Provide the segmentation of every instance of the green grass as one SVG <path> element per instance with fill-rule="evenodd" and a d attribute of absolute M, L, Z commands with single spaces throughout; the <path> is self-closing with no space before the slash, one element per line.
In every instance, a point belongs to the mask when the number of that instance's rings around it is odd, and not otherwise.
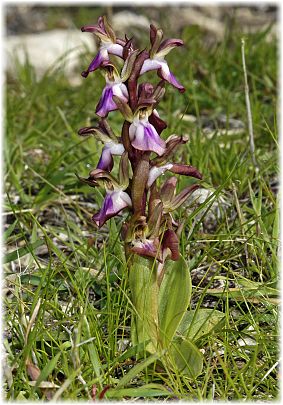
<path fill-rule="evenodd" d="M 178 215 L 186 221 L 181 240 L 181 249 L 192 271 L 204 273 L 194 287 L 192 304 L 196 310 L 205 306 L 209 297 L 215 300 L 215 307 L 226 314 L 222 327 L 198 341 L 199 348 L 203 350 L 205 361 L 203 372 L 195 381 L 172 371 L 162 373 L 152 367 L 155 358 L 143 362 L 134 360 L 139 348 L 123 347 L 122 343 L 130 337 L 131 304 L 122 245 L 117 235 L 123 219 L 111 220 L 101 231 L 89 220 L 103 199 L 101 193 L 78 182 L 75 172 L 84 177 L 95 166 L 102 146 L 93 139 L 78 138 L 77 129 L 95 121 L 94 111 L 103 83 L 99 74 L 92 75 L 78 87 L 71 87 L 61 70 L 53 71 L 37 82 L 31 66 L 18 67 L 17 79 L 8 78 L 6 104 L 6 134 L 4 145 L 6 199 L 4 205 L 5 242 L 8 254 L 5 261 L 5 328 L 4 345 L 7 352 L 5 372 L 5 390 L 7 399 L 39 399 L 49 397 L 51 391 L 57 399 L 89 399 L 94 385 L 99 393 L 109 386 L 104 397 L 116 399 L 126 398 L 203 400 L 210 399 L 272 400 L 278 396 L 278 260 L 277 256 L 279 232 L 276 184 L 278 177 L 278 150 L 276 113 L 277 69 L 277 49 L 275 40 L 267 43 L 267 32 L 246 36 L 246 56 L 259 174 L 255 170 L 251 161 L 247 129 L 241 134 L 229 134 L 216 129 L 209 136 L 196 124 L 205 116 L 216 123 L 220 113 L 228 118 L 223 128 L 228 129 L 229 118 L 235 118 L 247 123 L 241 56 L 241 36 L 236 32 L 229 33 L 223 42 L 208 47 L 201 30 L 194 27 L 183 30 L 182 39 L 190 45 L 169 55 L 172 69 L 188 90 L 183 97 L 168 86 L 165 98 L 159 109 L 160 115 L 168 120 L 168 128 L 164 133 L 165 137 L 173 133 L 191 135 L 186 151 L 175 157 L 177 162 L 185 161 L 199 168 L 204 176 L 203 185 L 211 189 L 227 203 L 216 221 L 205 226 L 206 211 L 213 200 L 206 202 L 195 212 L 181 209 Z M 26 365 L 28 359 L 38 366 L 41 384 L 38 388 L 31 385 Z M 110 123 L 118 132 L 121 121 L 117 112 L 110 115 Z M 183 114 L 195 116 L 197 121 L 193 123 L 179 117 Z M 81 71 L 87 64 L 91 55 L 83 55 Z M 188 179 L 180 179 L 180 188 L 188 183 Z M 229 289 L 214 287 L 217 282 Z M 203 281 L 210 274 L 210 282 Z M 248 337 L 247 345 L 241 345 Z"/>

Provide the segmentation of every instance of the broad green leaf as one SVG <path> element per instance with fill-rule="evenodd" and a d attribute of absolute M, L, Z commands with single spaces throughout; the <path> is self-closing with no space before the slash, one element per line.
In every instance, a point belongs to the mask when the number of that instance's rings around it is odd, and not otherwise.
<path fill-rule="evenodd" d="M 186 312 L 178 328 L 177 332 L 181 335 L 194 342 L 198 340 L 198 339 L 212 331 L 224 318 L 224 313 L 213 309 L 204 309 L 200 308 L 202 309 L 193 310 Z"/>
<path fill-rule="evenodd" d="M 202 372 L 203 362 L 203 355 L 199 350 L 190 340 L 186 340 L 176 339 L 172 344 L 170 351 L 171 355 L 172 356 L 177 367 L 180 372 L 191 377 L 191 378 L 195 378 Z"/>
<path fill-rule="evenodd" d="M 177 262 L 170 261 L 165 264 L 166 267 L 164 277 L 161 284 L 159 294 L 159 322 L 160 332 L 163 343 L 166 347 L 172 339 L 186 311 L 190 301 L 191 295 L 191 279 L 188 267 L 182 256 Z"/>
<path fill-rule="evenodd" d="M 133 305 L 133 317 L 134 317 L 132 325 L 134 344 L 136 344 L 147 341 L 149 338 L 152 343 L 145 348 L 152 353 L 156 352 L 158 337 L 158 290 L 156 266 L 153 260 L 134 255 L 129 270 L 129 281 L 131 292 L 131 298 Z"/>

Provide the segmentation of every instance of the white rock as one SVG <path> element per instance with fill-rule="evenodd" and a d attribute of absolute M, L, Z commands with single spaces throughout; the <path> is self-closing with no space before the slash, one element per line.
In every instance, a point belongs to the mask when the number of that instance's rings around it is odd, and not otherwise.
<path fill-rule="evenodd" d="M 238 339 L 238 341 L 237 341 L 239 346 L 253 346 L 257 345 L 257 342 L 253 339 L 249 337 L 244 337 L 246 338 L 241 339 L 243 338 Z"/>
<path fill-rule="evenodd" d="M 113 16 L 112 21 L 113 28 L 116 30 L 126 31 L 129 26 L 134 26 L 134 27 L 143 29 L 148 30 L 149 28 L 150 23 L 147 17 L 146 17 L 142 15 L 138 15 L 129 11 L 122 11 L 117 13 L 116 12 Z"/>
<path fill-rule="evenodd" d="M 79 61 L 80 56 L 86 49 L 95 52 L 95 42 L 93 36 L 83 33 L 78 30 L 71 30 L 57 29 L 40 33 L 36 33 L 25 35 L 15 35 L 7 37 L 5 43 L 5 51 L 6 57 L 5 66 L 12 74 L 16 74 L 16 68 L 15 59 L 16 57 L 20 64 L 25 64 L 27 57 L 30 64 L 35 67 L 36 76 L 39 78 L 43 76 L 46 71 L 52 67 L 62 68 L 70 79 L 74 78 L 73 72 Z M 81 75 L 77 75 L 79 79 Z"/>

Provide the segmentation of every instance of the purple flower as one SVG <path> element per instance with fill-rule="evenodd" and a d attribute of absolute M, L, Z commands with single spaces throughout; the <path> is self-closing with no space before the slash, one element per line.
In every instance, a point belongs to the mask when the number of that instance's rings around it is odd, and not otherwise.
<path fill-rule="evenodd" d="M 139 150 L 146 151 L 152 151 L 156 153 L 160 156 L 164 153 L 166 148 L 166 144 L 164 140 L 162 140 L 153 125 L 149 123 L 148 118 L 148 113 L 140 110 L 134 118 L 133 122 L 130 126 L 129 131 L 129 136 L 133 147 Z"/>
<path fill-rule="evenodd" d="M 162 260 L 160 244 L 158 237 L 153 239 L 140 239 L 132 241 L 131 253 L 132 252 L 142 256 L 155 258 L 159 261 L 161 262 Z"/>
<path fill-rule="evenodd" d="M 148 71 L 153 70 L 158 70 L 158 73 L 160 77 L 171 84 L 175 87 L 181 92 L 184 92 L 185 90 L 184 86 L 180 84 L 180 83 L 176 78 L 171 72 L 167 63 L 163 57 L 158 57 L 157 54 L 153 57 L 155 58 L 150 58 L 146 60 L 143 64 L 140 74 L 142 74 Z"/>
<path fill-rule="evenodd" d="M 114 191 L 108 191 L 104 200 L 103 205 L 100 211 L 94 215 L 93 214 L 92 220 L 101 228 L 107 220 L 116 215 L 122 210 L 127 207 L 131 207 L 132 205 L 131 199 L 127 193 L 121 190 L 116 190 Z"/>
<path fill-rule="evenodd" d="M 120 43 L 117 43 L 118 41 L 113 30 L 104 17 L 100 17 L 97 25 L 91 26 L 85 26 L 80 29 L 84 32 L 89 32 L 93 33 L 100 38 L 100 48 L 98 53 L 92 61 L 89 66 L 87 70 L 82 72 L 82 77 L 87 77 L 90 72 L 94 71 L 98 68 L 103 66 L 109 63 L 109 54 L 112 54 L 121 57 L 123 56 L 123 47 L 122 43 L 126 41 L 119 40 Z"/>
<path fill-rule="evenodd" d="M 101 117 L 105 117 L 111 111 L 117 110 L 118 108 L 116 104 L 113 99 L 113 95 L 118 97 L 125 102 L 129 101 L 128 100 L 128 91 L 126 86 L 121 80 L 117 78 L 113 81 L 106 78 L 107 83 L 103 90 L 102 95 L 96 108 L 96 114 Z"/>
<path fill-rule="evenodd" d="M 101 43 L 99 51 L 86 70 L 81 73 L 83 77 L 87 77 L 89 73 L 94 71 L 100 67 L 102 67 L 109 63 L 110 59 L 109 58 L 109 54 L 111 54 L 122 57 L 123 50 L 123 46 L 109 42 L 105 42 L 101 41 Z"/>
<path fill-rule="evenodd" d="M 97 169 L 101 169 L 106 171 L 109 172 L 112 170 L 114 162 L 113 161 L 113 155 L 121 156 L 125 150 L 123 144 L 119 143 L 109 142 L 107 142 L 103 148 L 101 156 L 97 166 Z"/>
<path fill-rule="evenodd" d="M 169 67 L 164 57 L 174 48 L 183 45 L 183 41 L 178 39 L 168 39 L 161 42 L 163 35 L 162 30 L 158 30 L 151 24 L 150 36 L 152 48 L 151 46 L 150 58 L 146 59 L 143 64 L 142 68 L 140 72 L 141 75 L 146 72 L 152 70 L 158 70 L 158 75 L 163 79 L 171 84 L 175 87 L 181 92 L 185 92 L 185 89 L 178 81 L 175 77 L 170 71 Z"/>

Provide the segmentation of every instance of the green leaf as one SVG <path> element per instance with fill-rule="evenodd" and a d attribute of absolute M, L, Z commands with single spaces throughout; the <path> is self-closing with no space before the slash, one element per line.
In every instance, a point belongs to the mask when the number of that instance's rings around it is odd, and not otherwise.
<path fill-rule="evenodd" d="M 46 381 L 56 366 L 58 361 L 61 354 L 61 352 L 58 352 L 56 356 L 51 359 L 44 367 L 36 381 L 35 388 L 39 387 L 41 382 Z"/>
<path fill-rule="evenodd" d="M 172 356 L 177 367 L 180 372 L 191 377 L 191 378 L 195 378 L 202 372 L 203 364 L 203 355 L 199 350 L 190 340 L 186 340 L 176 339 L 172 344 L 170 351 L 171 355 Z"/>
<path fill-rule="evenodd" d="M 167 346 L 172 339 L 186 311 L 190 301 L 191 295 L 191 279 L 188 267 L 183 257 L 181 257 L 177 262 L 170 261 L 165 264 L 165 273 L 160 287 L 159 298 L 159 324 L 161 337 L 164 345 Z"/>
<path fill-rule="evenodd" d="M 155 353 L 155 354 L 150 355 L 147 359 L 139 363 L 132 368 L 119 382 L 116 387 L 117 388 L 121 388 L 125 386 L 127 384 L 141 372 L 147 367 L 154 362 L 160 357 L 159 353 Z"/>
<path fill-rule="evenodd" d="M 88 345 L 88 351 L 91 363 L 96 376 L 96 377 L 100 377 L 101 363 L 98 354 L 97 350 L 93 342 L 90 342 Z"/>
<path fill-rule="evenodd" d="M 147 384 L 140 387 L 120 389 L 112 389 L 108 390 L 105 396 L 107 398 L 111 398 L 134 397 L 141 397 L 148 398 L 146 397 L 166 396 L 170 396 L 168 397 L 175 395 L 174 393 L 168 391 L 166 388 L 159 384 Z"/>
<path fill-rule="evenodd" d="M 202 309 L 193 310 L 186 312 L 178 328 L 177 332 L 192 341 L 196 341 L 200 338 L 209 333 L 217 326 L 219 326 L 225 315 L 221 312 L 214 309 L 204 309 L 200 308 Z"/>
<path fill-rule="evenodd" d="M 136 344 L 147 341 L 149 339 L 151 340 L 151 344 L 146 346 L 147 352 L 155 353 L 158 342 L 158 294 L 157 273 L 156 266 L 153 260 L 134 255 L 133 257 L 133 261 L 129 269 L 129 283 L 131 291 L 131 298 L 133 305 L 132 337 L 134 344 Z"/>
<path fill-rule="evenodd" d="M 46 242 L 43 240 L 37 240 L 36 242 L 29 244 L 28 245 L 15 250 L 5 255 L 4 258 L 3 263 L 9 263 L 29 253 L 32 253 L 33 251 L 34 250 L 40 246 L 41 246 Z"/>
<path fill-rule="evenodd" d="M 14 220 L 16 221 L 12 223 L 4 233 L 4 234 L 3 238 L 6 242 L 7 240 L 14 230 L 16 225 L 17 225 L 18 221 L 19 220 Z"/>

